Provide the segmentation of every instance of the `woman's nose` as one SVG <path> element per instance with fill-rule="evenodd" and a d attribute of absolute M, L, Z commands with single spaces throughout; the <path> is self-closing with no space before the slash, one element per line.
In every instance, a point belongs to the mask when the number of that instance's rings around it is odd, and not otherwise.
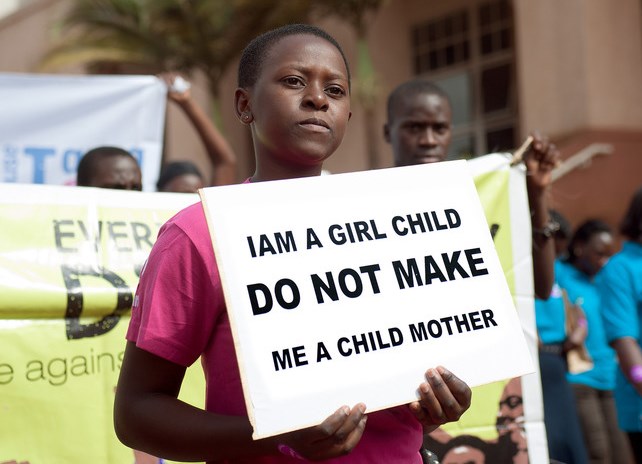
<path fill-rule="evenodd" d="M 328 97 L 324 91 L 324 89 L 319 86 L 315 85 L 308 85 L 306 89 L 304 100 L 304 106 L 312 108 L 319 111 L 324 111 L 328 109 Z"/>

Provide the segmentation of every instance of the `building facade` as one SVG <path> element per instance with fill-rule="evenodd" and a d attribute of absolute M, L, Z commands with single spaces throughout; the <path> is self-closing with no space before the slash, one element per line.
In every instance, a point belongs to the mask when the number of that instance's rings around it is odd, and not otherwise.
<path fill-rule="evenodd" d="M 559 172 L 552 190 L 553 205 L 576 224 L 589 217 L 601 218 L 616 227 L 633 192 L 642 184 L 642 3 L 638 0 L 538 0 L 389 0 L 368 18 L 367 42 L 377 79 L 377 105 L 369 115 L 358 102 L 353 102 L 353 115 L 343 144 L 325 167 L 335 173 L 392 166 L 392 153 L 383 138 L 386 96 L 399 83 L 419 75 L 436 82 L 450 94 L 453 104 L 454 131 L 451 157 L 470 157 L 497 151 L 509 151 L 520 145 L 531 130 L 547 134 L 560 148 L 567 167 Z M 15 0 L 13 11 L 0 20 L 0 72 L 37 72 L 39 60 L 56 37 L 56 26 L 69 4 L 69 0 Z M 232 66 L 225 77 L 220 90 L 224 132 L 239 156 L 239 181 L 252 174 L 253 162 L 249 131 L 237 121 L 232 110 L 236 73 Z M 210 165 L 195 132 L 178 109 L 168 105 L 166 159 L 193 157 L 206 173 Z M 318 22 L 342 43 L 355 73 L 357 50 L 355 33 L 346 23 L 328 19 Z M 210 103 L 201 78 L 194 76 L 194 94 L 206 108 Z M 66 73 L 81 73 L 82 69 L 61 69 Z M 373 133 L 379 139 L 373 144 L 366 143 Z"/>

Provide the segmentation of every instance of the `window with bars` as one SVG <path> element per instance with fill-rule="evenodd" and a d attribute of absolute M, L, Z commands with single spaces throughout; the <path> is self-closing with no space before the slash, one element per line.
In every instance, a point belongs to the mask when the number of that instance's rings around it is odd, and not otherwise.
<path fill-rule="evenodd" d="M 463 9 L 459 9 L 439 18 L 433 18 L 414 27 L 412 31 L 413 56 L 415 73 L 424 76 L 438 85 L 450 96 L 453 109 L 453 138 L 449 158 L 466 158 L 485 153 L 510 150 L 516 146 L 517 128 L 517 112 L 514 62 L 513 15 L 510 0 L 478 1 Z"/>

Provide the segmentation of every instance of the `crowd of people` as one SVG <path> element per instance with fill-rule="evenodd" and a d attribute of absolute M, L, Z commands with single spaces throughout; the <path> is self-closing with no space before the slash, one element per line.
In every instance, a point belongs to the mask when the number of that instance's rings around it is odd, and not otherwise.
<path fill-rule="evenodd" d="M 528 462 L 519 379 L 510 380 L 498 406 L 498 440 L 492 443 L 462 435 L 445 442 L 430 439 L 429 433 L 444 423 L 458 420 L 471 404 L 471 388 L 444 367 L 428 367 L 418 402 L 368 414 L 364 403 L 340 407 L 318 426 L 261 440 L 252 440 L 219 276 L 201 204 L 184 209 L 163 226 L 138 285 L 115 404 L 115 428 L 120 439 L 128 446 L 170 459 L 225 462 L 282 463 L 312 460 L 341 463 L 385 462 L 389 463 Z M 540 369 L 548 450 L 551 462 L 625 464 L 642 460 L 642 188 L 634 195 L 620 231 L 627 240 L 616 254 L 617 235 L 608 225 L 594 218 L 574 228 L 550 204 L 551 174 L 560 161 L 559 151 L 545 136 L 532 131 L 532 142 L 524 157 L 532 230 L 532 254 Z M 254 145 L 256 170 L 246 183 L 321 175 L 323 163 L 340 145 L 350 116 L 350 70 L 341 46 L 322 29 L 305 25 L 289 25 L 258 36 L 245 48 L 239 64 L 235 109 L 240 123 L 249 127 Z M 452 107 L 446 92 L 424 79 L 414 79 L 398 86 L 389 96 L 383 137 L 392 147 L 395 167 L 446 161 L 452 134 Z M 215 170 L 206 177 L 190 159 L 169 163 L 161 168 L 157 191 L 194 192 L 207 185 L 226 185 L 237 180 L 234 151 L 190 96 L 189 87 L 174 86 L 177 74 L 164 74 L 169 99 L 181 107 L 198 132 Z M 77 186 L 141 190 L 141 171 L 132 155 L 119 147 L 98 147 L 86 153 L 78 165 Z M 206 412 L 176 399 L 186 368 L 202 355 L 207 382 Z M 173 283 L 186 282 L 178 289 Z"/>

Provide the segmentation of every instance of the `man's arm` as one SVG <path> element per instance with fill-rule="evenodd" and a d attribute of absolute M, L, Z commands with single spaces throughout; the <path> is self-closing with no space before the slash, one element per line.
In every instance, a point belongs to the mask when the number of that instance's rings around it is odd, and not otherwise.
<path fill-rule="evenodd" d="M 182 88 L 172 88 L 176 78 L 183 78 L 173 73 L 164 73 L 159 76 L 168 85 L 168 97 L 180 107 L 191 122 L 199 135 L 214 169 L 211 185 L 228 185 L 236 182 L 236 156 L 228 142 L 217 129 L 207 115 L 192 97 L 189 85 Z"/>
<path fill-rule="evenodd" d="M 550 143 L 546 137 L 535 132 L 532 133 L 533 141 L 529 149 L 524 156 L 524 161 L 527 171 L 527 188 L 533 233 L 533 248 L 532 252 L 535 296 L 546 301 L 550 295 L 554 282 L 555 249 L 553 235 L 546 233 L 551 223 L 551 219 L 549 215 L 549 191 L 552 184 L 552 171 L 560 161 L 559 152 L 554 144 Z"/>
<path fill-rule="evenodd" d="M 611 345 L 616 351 L 618 358 L 620 367 L 625 376 L 637 391 L 638 395 L 642 396 L 642 351 L 636 340 L 631 337 L 623 337 L 612 341 Z"/>

